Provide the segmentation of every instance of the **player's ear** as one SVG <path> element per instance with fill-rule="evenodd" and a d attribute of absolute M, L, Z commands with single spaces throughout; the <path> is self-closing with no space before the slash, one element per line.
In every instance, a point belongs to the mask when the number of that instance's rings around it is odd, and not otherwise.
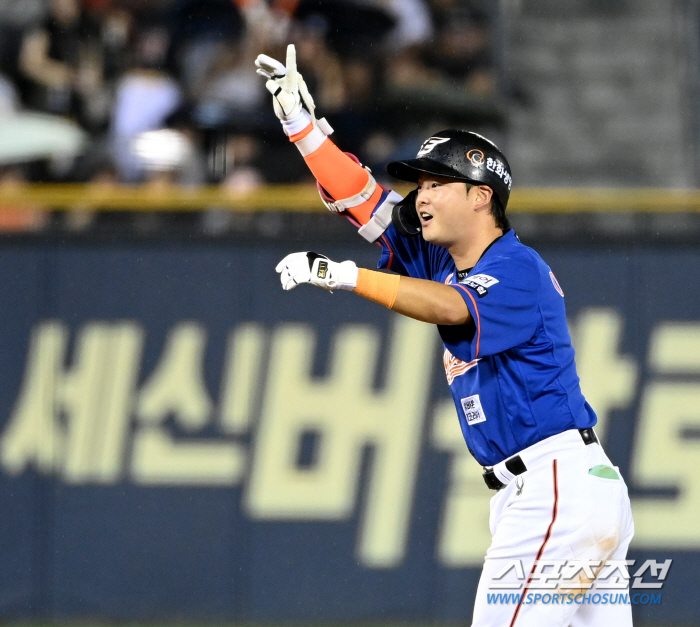
<path fill-rule="evenodd" d="M 487 205 L 490 202 L 493 195 L 493 191 L 490 187 L 481 185 L 476 187 L 477 196 L 476 199 L 477 206 Z"/>

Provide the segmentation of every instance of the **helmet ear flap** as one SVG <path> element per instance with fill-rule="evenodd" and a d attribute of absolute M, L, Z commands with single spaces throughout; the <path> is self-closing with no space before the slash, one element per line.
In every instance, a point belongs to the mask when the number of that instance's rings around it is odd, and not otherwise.
<path fill-rule="evenodd" d="M 403 236 L 415 236 L 421 232 L 421 224 L 417 212 L 416 205 L 418 189 L 415 189 L 399 202 L 394 207 L 392 211 L 392 222 L 399 233 Z"/>

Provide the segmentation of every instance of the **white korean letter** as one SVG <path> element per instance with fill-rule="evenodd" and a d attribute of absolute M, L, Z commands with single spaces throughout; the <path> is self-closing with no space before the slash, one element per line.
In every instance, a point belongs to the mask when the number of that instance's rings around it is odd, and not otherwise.
<path fill-rule="evenodd" d="M 308 327 L 290 325 L 279 327 L 271 343 L 268 386 L 262 409 L 251 476 L 245 498 L 246 508 L 253 517 L 261 519 L 342 520 L 350 517 L 358 502 L 358 489 L 363 451 L 368 445 L 375 449 L 358 544 L 358 556 L 361 562 L 372 567 L 392 567 L 398 565 L 404 556 L 412 497 L 419 457 L 421 430 L 433 362 L 434 336 L 431 326 L 400 317 L 394 324 L 383 389 L 373 389 L 380 343 L 377 333 L 370 326 L 345 326 L 337 332 L 326 377 L 317 380 L 310 376 L 316 337 Z M 309 433 L 315 437 L 317 452 L 313 463 L 300 467 L 298 461 L 301 442 Z"/>
<path fill-rule="evenodd" d="M 213 415 L 213 404 L 204 383 L 203 359 L 206 342 L 206 331 L 196 323 L 186 322 L 178 325 L 168 335 L 161 359 L 141 390 L 138 401 L 137 414 L 140 426 L 134 437 L 131 471 L 134 481 L 141 484 L 184 485 L 230 485 L 240 482 L 245 466 L 245 449 L 239 443 L 194 439 L 176 439 L 162 423 L 171 415 L 186 431 L 198 431 L 209 424 Z"/>

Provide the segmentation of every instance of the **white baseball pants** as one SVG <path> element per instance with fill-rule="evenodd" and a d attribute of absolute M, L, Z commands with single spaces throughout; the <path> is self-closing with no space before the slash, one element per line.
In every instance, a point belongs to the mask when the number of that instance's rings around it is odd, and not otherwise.
<path fill-rule="evenodd" d="M 631 605 L 627 603 L 591 603 L 592 594 L 608 592 L 618 602 L 629 589 L 603 590 L 587 589 L 543 590 L 534 567 L 536 560 L 624 560 L 634 531 L 627 486 L 598 443 L 584 444 L 579 432 L 574 429 L 546 439 L 520 452 L 528 471 L 511 480 L 491 498 L 490 523 L 492 543 L 487 553 L 476 597 L 472 627 L 632 627 Z M 590 469 L 600 465 L 614 467 L 619 476 L 618 480 L 589 474 Z M 495 578 L 518 559 L 523 567 L 519 574 L 515 568 L 499 579 Z M 512 477 L 501 463 L 495 469 L 497 476 L 507 480 Z M 532 602 L 535 593 L 551 595 L 548 602 Z M 554 603 L 553 594 L 570 595 L 565 601 L 563 596 Z M 524 601 L 517 602 L 512 592 L 524 596 Z M 509 595 L 508 603 L 494 595 Z M 584 584 L 589 582 L 583 573 L 578 576 Z M 570 600 L 577 592 L 579 604 Z M 503 584 L 512 585 L 512 589 L 503 589 Z"/>

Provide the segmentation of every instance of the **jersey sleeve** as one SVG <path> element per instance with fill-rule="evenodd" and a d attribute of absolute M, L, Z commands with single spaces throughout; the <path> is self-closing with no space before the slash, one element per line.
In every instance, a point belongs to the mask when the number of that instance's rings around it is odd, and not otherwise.
<path fill-rule="evenodd" d="M 445 275 L 453 265 L 450 255 L 446 249 L 426 242 L 421 235 L 409 236 L 402 236 L 392 223 L 377 241 L 382 247 L 382 254 L 377 267 L 381 269 L 389 269 L 402 275 L 421 279 L 442 281 L 440 277 Z"/>
<path fill-rule="evenodd" d="M 454 347 L 457 352 L 452 354 L 463 360 L 471 360 L 503 352 L 528 341 L 535 333 L 541 319 L 539 304 L 541 278 L 537 262 L 527 257 L 499 256 L 483 264 L 478 264 L 469 276 L 461 282 L 451 285 L 463 298 L 472 316 L 474 327 L 468 341 Z"/>
<path fill-rule="evenodd" d="M 378 269 L 388 269 L 399 274 L 416 278 L 431 279 L 430 257 L 428 245 L 421 236 L 405 237 L 399 234 L 393 225 L 390 225 L 379 238 L 378 242 L 382 247 L 382 254 L 377 265 Z"/>

